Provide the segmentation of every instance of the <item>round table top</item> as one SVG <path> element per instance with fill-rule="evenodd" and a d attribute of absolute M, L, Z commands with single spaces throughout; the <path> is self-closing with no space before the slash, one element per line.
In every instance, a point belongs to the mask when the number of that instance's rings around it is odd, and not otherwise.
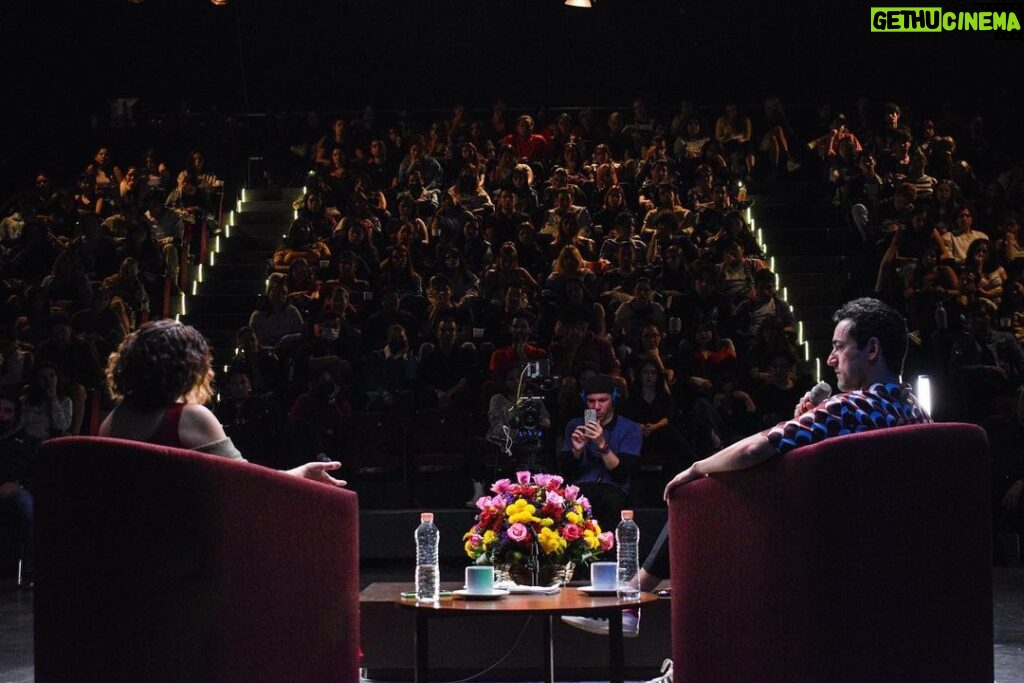
<path fill-rule="evenodd" d="M 607 611 L 611 609 L 635 607 L 658 600 L 656 595 L 644 592 L 635 600 L 620 600 L 616 595 L 604 596 L 590 596 L 574 587 L 563 587 L 561 591 L 552 595 L 512 594 L 492 599 L 470 599 L 457 595 L 442 600 L 437 604 L 419 603 L 413 599 L 396 599 L 396 604 L 401 608 L 428 610 L 439 612 L 492 612 L 549 613 L 571 612 L 575 613 Z"/>

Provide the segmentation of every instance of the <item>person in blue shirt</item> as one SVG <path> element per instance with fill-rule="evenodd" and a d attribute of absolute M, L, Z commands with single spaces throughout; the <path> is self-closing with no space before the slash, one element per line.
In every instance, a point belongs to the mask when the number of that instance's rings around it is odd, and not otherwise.
<path fill-rule="evenodd" d="M 571 419 L 565 429 L 561 462 L 566 478 L 576 484 L 591 503 L 593 514 L 603 529 L 610 529 L 617 523 L 622 509 L 628 507 L 631 476 L 638 465 L 642 442 L 641 426 L 632 420 L 617 415 L 616 402 L 619 392 L 615 379 L 608 375 L 598 374 L 585 379 L 582 385 L 585 407 L 595 411 L 597 420 L 587 421 L 579 417 Z"/>

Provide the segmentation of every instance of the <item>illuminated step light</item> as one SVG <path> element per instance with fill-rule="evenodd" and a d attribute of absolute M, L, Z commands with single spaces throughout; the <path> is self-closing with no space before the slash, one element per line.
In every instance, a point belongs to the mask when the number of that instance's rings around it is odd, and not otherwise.
<path fill-rule="evenodd" d="M 215 260 L 214 262 L 216 252 L 211 251 L 209 257 L 210 257 L 210 261 L 209 265 L 214 267 L 215 263 Z"/>
<path fill-rule="evenodd" d="M 201 262 L 198 266 L 197 271 L 197 281 L 199 282 L 203 282 L 203 265 Z"/>
<path fill-rule="evenodd" d="M 236 209 L 235 209 L 238 213 L 242 213 L 243 211 L 243 204 L 242 200 L 238 200 L 236 203 Z"/>
<path fill-rule="evenodd" d="M 186 307 L 186 296 L 184 292 L 180 293 L 180 308 L 181 314 L 187 314 Z"/>
<path fill-rule="evenodd" d="M 810 361 L 810 346 L 809 341 L 805 340 L 803 343 L 804 351 L 804 361 Z"/>
<path fill-rule="evenodd" d="M 195 296 L 197 295 L 197 289 L 198 283 L 197 281 L 193 281 L 192 286 L 192 295 Z"/>
<path fill-rule="evenodd" d="M 220 237 L 219 235 L 215 237 L 215 244 L 214 251 L 219 252 L 220 250 Z"/>
<path fill-rule="evenodd" d="M 798 320 L 797 327 L 797 335 L 798 345 L 804 345 L 804 337 L 803 322 Z"/>
<path fill-rule="evenodd" d="M 821 379 L 821 369 L 820 358 L 816 357 L 815 360 L 815 381 L 820 383 Z"/>

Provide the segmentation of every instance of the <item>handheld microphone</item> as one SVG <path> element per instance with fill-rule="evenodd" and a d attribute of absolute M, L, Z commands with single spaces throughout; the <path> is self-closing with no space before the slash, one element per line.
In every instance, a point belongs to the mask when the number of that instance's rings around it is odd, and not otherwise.
<path fill-rule="evenodd" d="M 830 396 L 832 392 L 831 386 L 826 381 L 820 381 L 805 395 L 812 407 L 818 405 Z"/>

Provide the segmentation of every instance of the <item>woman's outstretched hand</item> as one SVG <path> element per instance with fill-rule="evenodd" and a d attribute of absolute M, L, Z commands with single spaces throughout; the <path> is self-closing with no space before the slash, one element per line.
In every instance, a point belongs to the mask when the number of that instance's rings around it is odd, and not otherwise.
<path fill-rule="evenodd" d="M 344 480 L 336 479 L 329 474 L 330 471 L 341 469 L 341 463 L 337 461 L 330 461 L 328 462 L 311 462 L 287 471 L 288 474 L 341 488 L 346 487 L 348 483 Z"/>

